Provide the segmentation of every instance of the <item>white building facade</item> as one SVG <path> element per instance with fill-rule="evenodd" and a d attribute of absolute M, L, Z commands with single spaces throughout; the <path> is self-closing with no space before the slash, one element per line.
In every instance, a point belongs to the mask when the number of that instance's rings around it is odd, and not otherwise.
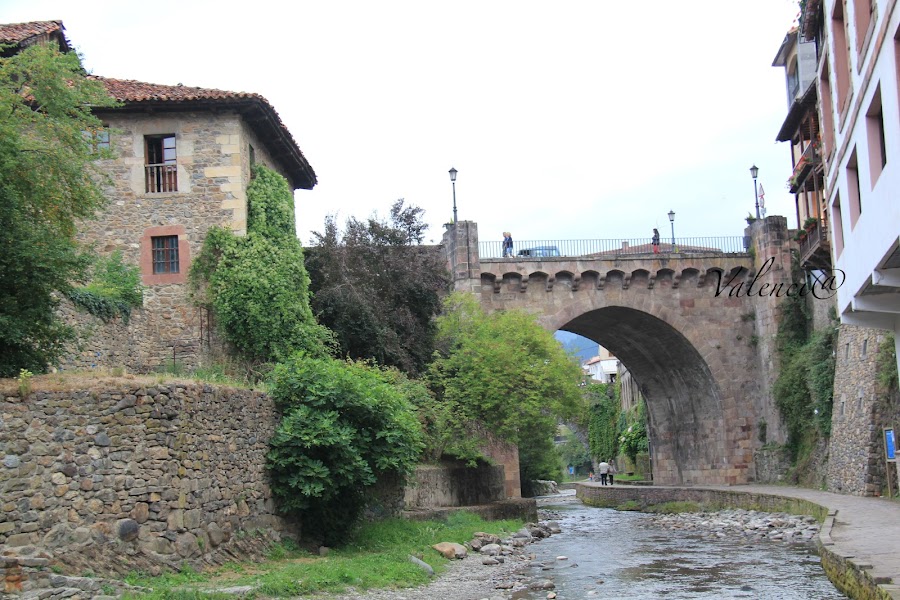
<path fill-rule="evenodd" d="M 837 311 L 843 323 L 892 330 L 900 347 L 900 182 L 900 11 L 897 0 L 808 0 L 801 21 L 801 29 L 815 27 L 822 35 L 817 77 L 827 200 L 832 228 L 833 265 L 838 278 L 847 277 L 837 291 Z"/>

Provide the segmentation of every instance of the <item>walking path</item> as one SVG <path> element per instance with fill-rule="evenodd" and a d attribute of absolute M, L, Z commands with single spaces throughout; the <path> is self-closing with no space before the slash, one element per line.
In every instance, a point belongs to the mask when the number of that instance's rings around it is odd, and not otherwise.
<path fill-rule="evenodd" d="M 883 498 L 853 496 L 796 487 L 764 485 L 739 485 L 735 486 L 691 486 L 730 492 L 742 492 L 803 499 L 827 508 L 830 514 L 820 533 L 821 542 L 832 552 L 852 562 L 859 568 L 868 572 L 875 583 L 891 598 L 900 600 L 900 501 Z"/>

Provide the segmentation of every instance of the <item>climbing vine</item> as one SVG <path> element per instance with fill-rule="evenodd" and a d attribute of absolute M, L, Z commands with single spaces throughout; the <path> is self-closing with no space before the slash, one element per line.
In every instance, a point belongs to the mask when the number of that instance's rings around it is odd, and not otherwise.
<path fill-rule="evenodd" d="M 649 453 L 649 441 L 647 429 L 646 402 L 641 398 L 640 402 L 629 410 L 621 413 L 619 423 L 619 438 L 620 450 L 630 459 L 632 463 L 636 463 L 638 453 Z"/>
<path fill-rule="evenodd" d="M 331 333 L 316 322 L 309 304 L 309 278 L 304 264 L 303 249 L 295 235 L 293 199 L 289 186 L 282 176 L 264 166 L 257 165 L 253 167 L 254 179 L 248 187 L 248 231 L 246 236 L 240 237 L 224 229 L 214 228 L 209 231 L 201 251 L 191 269 L 190 278 L 195 301 L 214 310 L 220 330 L 227 341 L 245 358 L 254 363 L 277 362 L 298 351 L 317 356 L 324 356 L 331 345 Z"/>
<path fill-rule="evenodd" d="M 620 407 L 616 386 L 598 383 L 588 383 L 586 394 L 590 401 L 589 439 L 590 453 L 593 458 L 607 460 L 613 459 L 618 453 L 618 427 Z"/>
<path fill-rule="evenodd" d="M 787 448 L 793 459 L 797 459 L 805 440 L 812 434 L 830 436 L 835 366 L 834 351 L 837 339 L 838 323 L 834 308 L 830 313 L 830 321 L 827 327 L 812 332 L 812 321 L 806 298 L 799 295 L 788 295 L 783 304 L 776 344 L 781 364 L 780 372 L 773 386 L 773 393 L 788 434 Z M 795 260 L 793 277 L 798 278 L 803 277 Z"/>

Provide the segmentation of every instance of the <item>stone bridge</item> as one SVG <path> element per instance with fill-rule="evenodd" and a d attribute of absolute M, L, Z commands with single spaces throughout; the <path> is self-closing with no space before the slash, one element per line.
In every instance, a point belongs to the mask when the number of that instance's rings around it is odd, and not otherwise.
<path fill-rule="evenodd" d="M 776 328 L 777 297 L 757 294 L 761 285 L 787 282 L 790 270 L 786 223 L 783 217 L 770 217 L 748 228 L 753 251 L 744 253 L 713 252 L 615 255 L 606 252 L 595 256 L 492 259 L 479 259 L 477 225 L 466 221 L 448 229 L 443 240 L 456 289 L 476 293 L 487 310 L 522 309 L 534 314 L 545 329 L 574 332 L 607 347 L 631 372 L 647 402 L 653 478 L 658 484 L 738 484 L 755 480 L 754 450 L 767 441 L 783 442 L 784 435 L 769 392 L 775 367 L 771 358 Z M 771 269 L 756 268 L 769 256 L 775 257 Z"/>

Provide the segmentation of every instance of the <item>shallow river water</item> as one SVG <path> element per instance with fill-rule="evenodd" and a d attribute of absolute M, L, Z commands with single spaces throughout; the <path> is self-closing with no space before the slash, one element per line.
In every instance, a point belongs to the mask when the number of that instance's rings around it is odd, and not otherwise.
<path fill-rule="evenodd" d="M 580 598 L 629 599 L 705 599 L 720 598 L 832 600 L 846 598 L 827 580 L 814 547 L 766 540 L 753 543 L 744 539 L 709 539 L 697 532 L 671 531 L 652 524 L 648 515 L 584 506 L 571 495 L 541 499 L 542 519 L 558 520 L 563 531 L 528 547 L 545 568 L 533 566 L 530 573 L 536 579 L 552 579 L 560 600 Z M 546 598 L 548 591 L 524 591 L 516 594 L 513 598 L 528 599 Z"/>

